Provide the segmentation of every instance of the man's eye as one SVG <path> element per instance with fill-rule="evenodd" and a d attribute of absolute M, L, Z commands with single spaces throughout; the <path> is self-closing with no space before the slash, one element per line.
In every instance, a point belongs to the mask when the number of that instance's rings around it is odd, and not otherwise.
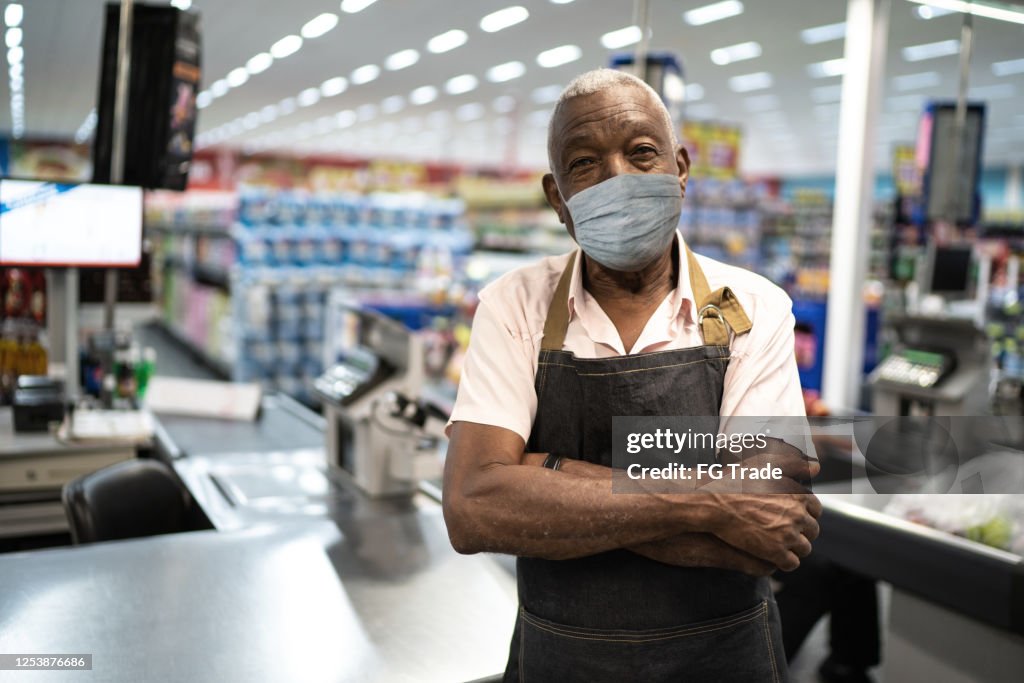
<path fill-rule="evenodd" d="M 648 156 L 652 155 L 657 154 L 657 150 L 649 145 L 641 145 L 634 150 L 634 154 L 636 154 Z"/>
<path fill-rule="evenodd" d="M 593 160 L 588 158 L 582 158 L 574 160 L 570 164 L 569 169 L 570 171 L 585 167 L 591 164 Z"/>

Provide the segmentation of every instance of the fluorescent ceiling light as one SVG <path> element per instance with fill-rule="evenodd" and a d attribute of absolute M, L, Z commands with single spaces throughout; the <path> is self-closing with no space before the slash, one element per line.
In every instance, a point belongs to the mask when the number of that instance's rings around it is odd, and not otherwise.
<path fill-rule="evenodd" d="M 388 114 L 392 114 L 402 110 L 405 106 L 405 98 L 400 95 L 393 95 L 382 100 L 380 108 L 383 113 Z"/>
<path fill-rule="evenodd" d="M 352 110 L 344 110 L 335 114 L 335 122 L 338 128 L 347 128 L 354 124 L 357 120 L 356 112 Z"/>
<path fill-rule="evenodd" d="M 954 13 L 955 10 L 939 8 L 926 5 L 916 8 L 916 14 L 919 18 L 927 20 L 938 17 Z"/>
<path fill-rule="evenodd" d="M 409 96 L 409 101 L 414 105 L 422 105 L 430 103 L 437 99 L 439 93 L 437 88 L 431 85 L 427 85 L 414 89 Z"/>
<path fill-rule="evenodd" d="M 277 107 L 274 105 L 265 105 L 260 111 L 260 120 L 264 123 L 269 123 L 275 120 L 278 115 Z"/>
<path fill-rule="evenodd" d="M 312 87 L 303 90 L 298 94 L 296 99 L 299 106 L 302 107 L 306 107 L 311 106 L 319 102 L 321 95 L 319 88 Z"/>
<path fill-rule="evenodd" d="M 212 104 L 213 98 L 212 94 L 208 91 L 202 91 L 197 94 L 196 99 L 196 105 L 198 109 L 203 109 Z"/>
<path fill-rule="evenodd" d="M 270 49 L 271 55 L 277 59 L 282 59 L 295 53 L 302 47 L 303 39 L 297 35 L 288 35 L 273 44 Z"/>
<path fill-rule="evenodd" d="M 580 59 L 582 52 L 578 46 L 574 45 L 563 45 L 541 52 L 538 56 L 536 61 L 539 66 L 546 68 L 552 68 L 567 64 Z"/>
<path fill-rule="evenodd" d="M 606 33 L 602 35 L 600 40 L 602 45 L 607 49 L 618 49 L 639 42 L 643 35 L 640 27 L 634 25 Z"/>
<path fill-rule="evenodd" d="M 4 13 L 4 22 L 9 27 L 15 27 L 20 26 L 23 18 L 23 7 L 21 4 L 13 3 L 6 6 Z"/>
<path fill-rule="evenodd" d="M 662 87 L 662 97 L 669 102 L 679 102 L 685 100 L 685 84 L 678 74 L 671 72 L 667 72 L 663 78 Z"/>
<path fill-rule="evenodd" d="M 457 95 L 466 93 L 475 89 L 478 85 L 478 80 L 473 74 L 463 74 L 449 79 L 445 84 L 444 88 L 447 93 L 451 95 Z"/>
<path fill-rule="evenodd" d="M 818 44 L 832 41 L 844 38 L 846 34 L 846 22 L 840 22 L 802 30 L 800 34 L 802 41 L 806 44 Z"/>
<path fill-rule="evenodd" d="M 319 15 L 308 22 L 302 27 L 300 32 L 302 37 L 308 39 L 313 39 L 321 36 L 333 29 L 338 23 L 339 19 L 336 14 L 327 12 Z"/>
<path fill-rule="evenodd" d="M 516 61 L 511 61 L 491 67 L 486 73 L 487 80 L 496 83 L 505 82 L 520 77 L 525 73 L 525 66 L 522 62 Z"/>
<path fill-rule="evenodd" d="M 893 77 L 893 84 L 896 89 L 900 91 L 905 91 L 933 87 L 937 86 L 941 84 L 941 76 L 936 72 L 924 72 Z"/>
<path fill-rule="evenodd" d="M 842 87 L 840 84 L 815 87 L 811 91 L 811 99 L 818 103 L 836 102 L 840 101 L 842 93 Z"/>
<path fill-rule="evenodd" d="M 438 54 L 446 52 L 461 46 L 467 42 L 468 36 L 466 32 L 458 29 L 452 29 L 436 36 L 430 39 L 427 44 L 427 48 L 431 53 Z"/>
<path fill-rule="evenodd" d="M 433 128 L 442 127 L 450 123 L 451 117 L 451 113 L 446 110 L 439 110 L 430 113 L 427 117 L 428 122 Z"/>
<path fill-rule="evenodd" d="M 403 69 L 413 65 L 419 61 L 419 54 L 417 50 L 409 48 L 392 54 L 385 59 L 384 65 L 388 70 L 395 71 Z"/>
<path fill-rule="evenodd" d="M 328 116 L 322 116 L 316 120 L 315 125 L 316 134 L 323 135 L 331 131 L 335 126 L 335 121 L 334 117 Z"/>
<path fill-rule="evenodd" d="M 244 117 L 242 121 L 244 127 L 248 130 L 254 129 L 260 125 L 260 117 L 258 112 L 251 112 Z"/>
<path fill-rule="evenodd" d="M 21 28 L 15 27 L 7 29 L 5 36 L 5 43 L 8 48 L 13 48 L 21 45 L 23 37 L 23 33 Z"/>
<path fill-rule="evenodd" d="M 737 0 L 725 0 L 690 10 L 683 13 L 683 18 L 685 22 L 693 26 L 699 26 L 742 14 L 744 10 L 743 4 Z"/>
<path fill-rule="evenodd" d="M 916 3 L 929 5 L 936 8 L 975 15 L 1013 23 L 1024 24 L 1024 12 L 999 7 L 979 2 L 968 2 L 964 0 L 909 0 Z"/>
<path fill-rule="evenodd" d="M 340 7 L 341 10 L 347 13 L 358 13 L 371 5 L 377 0 L 342 0 Z"/>
<path fill-rule="evenodd" d="M 515 97 L 508 95 L 501 95 L 493 100 L 492 107 L 497 113 L 508 113 L 512 111 L 516 108 L 517 104 Z"/>
<path fill-rule="evenodd" d="M 747 92 L 769 88 L 773 85 L 773 79 L 770 73 L 763 72 L 754 73 L 731 77 L 728 82 L 730 89 L 737 93 Z"/>
<path fill-rule="evenodd" d="M 192 5 L 192 0 L 171 0 L 170 4 L 171 6 L 183 11 L 186 11 L 190 9 Z"/>
<path fill-rule="evenodd" d="M 1015 74 L 1024 73 L 1024 58 L 998 62 L 993 63 L 991 67 L 993 74 L 1000 77 Z"/>
<path fill-rule="evenodd" d="M 348 87 L 348 82 L 346 78 L 339 76 L 324 81 L 320 86 L 320 92 L 323 97 L 332 97 L 343 93 Z"/>
<path fill-rule="evenodd" d="M 19 46 L 8 49 L 7 58 L 9 64 L 21 63 L 23 61 L 24 53 L 24 47 Z"/>
<path fill-rule="evenodd" d="M 377 107 L 372 104 L 368 103 L 358 107 L 356 111 L 357 112 L 358 120 L 363 121 L 368 121 L 374 119 L 377 113 Z"/>
<path fill-rule="evenodd" d="M 380 67 L 373 64 L 368 64 L 357 68 L 351 73 L 350 78 L 351 83 L 357 85 L 365 84 L 374 80 L 380 76 Z"/>
<path fill-rule="evenodd" d="M 272 65 L 274 58 L 269 52 L 263 52 L 254 56 L 247 61 L 245 68 L 250 75 L 255 75 L 261 73 Z"/>
<path fill-rule="evenodd" d="M 985 100 L 992 99 L 1000 99 L 1013 97 L 1016 93 L 1016 89 L 1014 85 L 1010 83 L 1002 83 L 998 84 L 985 86 L 977 86 L 969 88 L 968 93 L 968 98 Z"/>
<path fill-rule="evenodd" d="M 229 72 L 226 77 L 227 84 L 231 87 L 235 88 L 240 86 L 247 82 L 249 74 L 245 67 L 238 67 Z"/>
<path fill-rule="evenodd" d="M 225 79 L 220 79 L 211 84 L 209 89 L 214 98 L 223 96 L 229 91 L 230 87 Z"/>
<path fill-rule="evenodd" d="M 484 108 L 482 104 L 478 103 L 470 103 L 458 107 L 455 112 L 455 116 L 458 120 L 463 122 L 475 120 L 481 118 L 484 114 Z"/>
<path fill-rule="evenodd" d="M 716 49 L 712 50 L 710 54 L 711 61 L 715 64 L 722 66 L 737 62 L 756 58 L 762 56 L 762 49 L 759 43 L 752 41 L 747 42 Z"/>
<path fill-rule="evenodd" d="M 562 85 L 550 85 L 534 89 L 531 94 L 531 100 L 537 104 L 547 104 L 557 102 L 562 90 Z"/>
<path fill-rule="evenodd" d="M 288 97 L 279 101 L 277 105 L 278 114 L 283 116 L 295 112 L 298 106 L 297 102 L 295 97 Z"/>
<path fill-rule="evenodd" d="M 901 50 L 903 59 L 909 62 L 915 62 L 929 59 L 958 54 L 960 50 L 960 42 L 957 38 L 942 41 L 905 47 Z"/>
<path fill-rule="evenodd" d="M 489 33 L 497 32 L 522 22 L 526 20 L 529 16 L 529 12 L 525 7 L 519 6 L 512 6 L 487 15 L 481 19 L 479 25 L 482 30 Z"/>
<path fill-rule="evenodd" d="M 807 66 L 807 71 L 810 76 L 814 78 L 825 78 L 839 76 L 843 75 L 845 68 L 845 62 L 844 58 L 838 58 L 811 64 Z"/>
<path fill-rule="evenodd" d="M 760 95 L 749 97 L 744 100 L 744 105 L 747 110 L 753 112 L 763 112 L 771 110 L 777 110 L 780 105 L 778 97 L 773 94 Z"/>
<path fill-rule="evenodd" d="M 696 83 L 690 83 L 685 86 L 685 95 L 684 100 L 687 102 L 695 102 L 703 99 L 705 95 L 704 87 L 700 84 Z"/>
<path fill-rule="evenodd" d="M 553 4 L 568 4 L 574 1 L 575 0 L 551 0 L 549 1 Z"/>

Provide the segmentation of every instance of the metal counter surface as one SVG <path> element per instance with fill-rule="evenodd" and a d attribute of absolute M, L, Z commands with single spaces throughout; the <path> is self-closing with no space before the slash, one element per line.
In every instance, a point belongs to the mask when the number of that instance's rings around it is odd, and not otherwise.
<path fill-rule="evenodd" d="M 377 557 L 372 535 L 361 539 L 344 538 L 332 525 L 322 522 L 256 527 L 228 532 L 207 531 L 0 556 L 0 652 L 93 654 L 93 671 L 7 674 L 5 680 L 60 681 L 364 681 L 467 681 L 493 673 L 504 664 L 511 621 L 497 569 L 437 552 L 434 520 L 406 526 L 406 533 L 419 539 L 396 565 L 390 549 Z M 371 568 L 382 562 L 393 569 L 362 576 L 360 568 Z M 449 605 L 443 599 L 454 592 L 466 596 L 461 604 Z M 342 581 L 336 571 L 339 563 L 349 571 Z"/>
<path fill-rule="evenodd" d="M 820 521 L 822 532 L 814 544 L 816 553 L 824 554 L 837 563 L 862 574 L 883 580 L 903 590 L 998 628 L 1024 635 L 1024 557 L 893 516 L 882 511 L 892 495 L 884 494 L 833 494 L 827 485 L 815 487 L 825 509 Z"/>
<path fill-rule="evenodd" d="M 343 671 L 334 681 L 468 681 L 500 674 L 504 667 L 518 603 L 514 575 L 493 556 L 460 556 L 451 547 L 438 501 L 422 494 L 410 498 L 370 499 L 357 490 L 345 473 L 327 466 L 321 419 L 302 406 L 278 396 L 266 396 L 257 422 L 251 423 L 159 416 L 162 450 L 214 527 L 226 536 L 268 526 L 284 534 L 314 526 L 319 527 L 322 552 L 344 592 L 350 621 L 358 626 L 357 638 L 348 637 L 352 629 L 338 631 L 331 657 L 363 661 L 361 668 Z M 293 675 L 286 680 L 306 680 Z"/>
<path fill-rule="evenodd" d="M 263 397 L 258 418 L 252 422 L 160 414 L 156 415 L 159 425 L 157 429 L 158 443 L 168 456 L 173 458 L 191 455 L 232 452 L 264 452 L 324 448 L 323 418 L 286 396 L 272 393 Z"/>

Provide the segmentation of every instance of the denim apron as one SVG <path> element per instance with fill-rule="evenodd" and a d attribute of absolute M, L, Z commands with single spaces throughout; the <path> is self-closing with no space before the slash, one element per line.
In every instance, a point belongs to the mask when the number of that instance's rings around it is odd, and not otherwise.
<path fill-rule="evenodd" d="M 517 559 L 519 610 L 504 680 L 508 682 L 650 682 L 672 681 L 761 683 L 787 680 L 778 613 L 767 579 L 716 568 L 673 567 L 621 549 L 581 558 L 557 561 L 523 557 Z M 535 380 L 538 406 L 527 450 L 576 458 L 611 467 L 612 417 L 645 415 L 718 416 L 729 357 L 729 334 L 745 334 L 752 325 L 728 287 L 710 293 L 703 271 L 687 247 L 688 268 L 704 344 L 693 348 L 597 359 L 582 359 L 562 349 L 568 322 L 568 294 L 575 253 L 561 276 L 548 312 Z"/>

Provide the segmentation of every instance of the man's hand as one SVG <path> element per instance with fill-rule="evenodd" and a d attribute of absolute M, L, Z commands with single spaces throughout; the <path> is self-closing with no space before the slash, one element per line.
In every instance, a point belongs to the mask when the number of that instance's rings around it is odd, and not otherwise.
<path fill-rule="evenodd" d="M 817 520 L 823 510 L 820 501 L 813 494 L 715 494 L 717 506 L 721 512 L 711 526 L 711 532 L 726 543 L 757 558 L 764 560 L 785 571 L 792 571 L 798 567 L 801 559 L 810 554 L 812 541 L 818 536 L 819 528 Z"/>
<path fill-rule="evenodd" d="M 810 554 L 812 541 L 819 535 L 818 519 L 823 511 L 820 501 L 800 484 L 816 476 L 820 470 L 819 462 L 804 455 L 800 450 L 781 440 L 769 439 L 766 449 L 749 449 L 738 455 L 723 454 L 722 461 L 741 462 L 744 467 L 760 467 L 767 464 L 782 470 L 782 480 L 723 480 L 711 482 L 702 487 L 701 492 L 716 496 L 720 513 L 712 523 L 710 531 L 733 547 L 787 571 L 796 570 L 802 558 Z"/>

